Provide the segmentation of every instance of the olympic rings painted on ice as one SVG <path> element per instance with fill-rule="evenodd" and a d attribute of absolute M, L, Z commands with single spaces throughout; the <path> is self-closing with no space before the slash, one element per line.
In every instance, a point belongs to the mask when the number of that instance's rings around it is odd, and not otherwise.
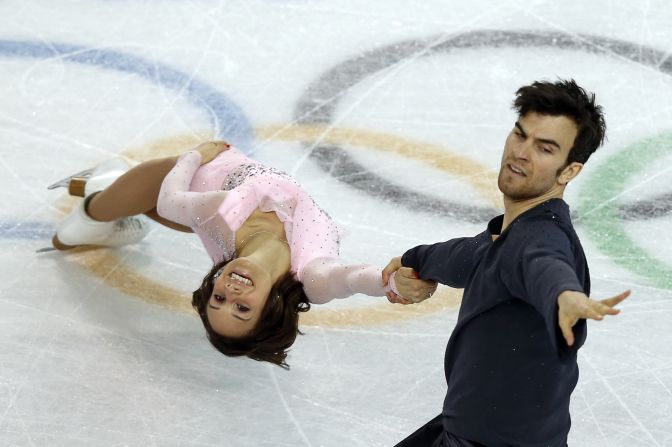
<path fill-rule="evenodd" d="M 620 265 L 647 279 L 657 286 L 672 289 L 672 266 L 665 264 L 639 247 L 627 233 L 619 216 L 619 206 L 615 200 L 624 190 L 628 181 L 638 175 L 658 158 L 672 153 L 672 134 L 668 133 L 638 142 L 624 149 L 597 168 L 583 185 L 577 220 L 585 225 L 590 236 L 597 244 L 598 248 Z M 660 172 L 669 171 L 669 167 Z"/>
<path fill-rule="evenodd" d="M 389 134 L 366 130 L 342 128 L 336 128 L 320 125 L 294 125 L 292 126 L 268 126 L 257 130 L 257 135 L 265 139 L 311 142 L 316 142 L 329 145 L 346 144 L 359 146 L 396 154 L 418 161 L 424 162 L 438 169 L 460 178 L 479 192 L 494 209 L 503 209 L 501 194 L 497 188 L 497 173 L 485 166 L 466 156 L 447 151 L 440 146 Z"/>
<path fill-rule="evenodd" d="M 370 76 L 406 60 L 450 52 L 456 50 L 510 47 L 514 48 L 543 47 L 577 51 L 625 59 L 672 76 L 672 55 L 668 52 L 626 41 L 591 35 L 574 35 L 561 32 L 482 30 L 447 36 L 432 36 L 425 38 L 398 42 L 353 56 L 325 72 L 307 88 L 295 107 L 295 120 L 302 124 L 316 124 L 327 126 L 334 121 L 337 107 L 349 90 Z M 364 192 L 374 190 L 383 198 L 411 209 L 416 209 L 430 203 L 432 210 L 447 217 L 474 222 L 480 222 L 493 215 L 491 210 L 478 207 L 465 208 L 446 200 L 440 200 L 392 183 L 366 170 L 337 145 L 328 143 L 319 143 L 311 147 L 310 155 L 318 165 L 327 172 L 362 173 L 356 176 L 343 175 L 335 177 Z M 619 263 L 664 287 L 672 288 L 671 268 L 649 256 L 642 250 L 637 248 L 631 239 L 624 237 L 621 243 L 615 243 L 618 239 L 605 236 L 607 228 L 625 236 L 619 221 L 619 215 L 609 206 L 599 208 L 607 220 L 600 225 L 593 219 L 585 219 L 593 226 L 601 227 L 601 231 L 588 232 L 607 253 L 615 255 Z M 657 199 L 670 198 L 654 210 L 651 204 L 642 204 L 638 207 L 623 207 L 621 215 L 632 219 L 636 215 L 640 217 L 653 217 L 671 212 L 672 194 Z M 632 259 L 634 254 L 640 262 L 623 260 Z M 582 210 L 593 208 L 584 203 Z M 653 139 L 659 143 L 665 139 Z M 616 160 L 620 160 L 623 156 L 617 156 Z M 619 185 L 613 185 L 616 191 Z M 651 265 L 650 269 L 643 264 Z"/>
<path fill-rule="evenodd" d="M 120 72 L 131 73 L 169 90 L 176 90 L 196 107 L 204 111 L 210 119 L 210 123 L 215 132 L 215 138 L 226 139 L 247 154 L 251 154 L 252 147 L 253 131 L 241 108 L 220 91 L 197 79 L 172 67 L 134 55 L 115 51 L 49 42 L 0 40 L 0 57 L 50 59 L 61 60 L 71 63 L 94 66 Z"/>
<path fill-rule="evenodd" d="M 487 198 L 497 207 L 497 200 L 491 185 L 496 184 L 492 171 L 464 156 L 446 151 L 438 146 L 386 134 L 352 129 L 326 128 L 319 126 L 268 126 L 256 130 L 261 138 L 285 141 L 311 141 L 316 140 L 341 144 L 345 143 L 413 157 L 432 164 L 436 168 L 462 179 Z M 181 291 L 149 278 L 126 266 L 113 250 L 103 249 L 77 249 L 69 254 L 75 261 L 94 275 L 101 278 L 107 285 L 144 300 L 176 310 L 192 312 L 190 304 L 189 292 Z M 301 315 L 301 324 L 336 327 L 363 326 L 412 318 L 459 306 L 462 292 L 442 287 L 433 299 L 411 306 L 394 306 L 382 298 L 378 298 L 383 303 L 348 309 L 314 306 L 312 311 Z M 135 161 L 173 155 L 184 152 L 201 142 L 190 136 L 162 140 L 146 147 L 124 151 L 120 156 Z M 68 207 L 61 207 L 65 213 Z"/>
<path fill-rule="evenodd" d="M 625 59 L 672 76 L 672 55 L 667 51 L 662 51 L 635 43 L 599 36 L 558 32 L 529 31 L 481 30 L 449 35 L 437 35 L 424 38 L 396 42 L 364 53 L 359 53 L 326 71 L 307 87 L 303 96 L 299 98 L 294 113 L 295 122 L 305 125 L 333 125 L 337 108 L 349 90 L 371 76 L 405 61 L 449 53 L 456 50 L 478 50 L 490 48 L 518 48 L 541 47 L 577 51 Z M 453 219 L 479 223 L 486 221 L 496 214 L 493 210 L 481 207 L 466 207 L 448 200 L 440 200 L 393 183 L 372 173 L 358 163 L 337 145 L 319 143 L 311 147 L 310 157 L 327 173 L 336 172 L 345 174 L 358 173 L 358 175 L 340 175 L 335 178 L 365 193 L 374 190 L 381 198 L 411 209 L 431 208 L 433 213 Z"/>

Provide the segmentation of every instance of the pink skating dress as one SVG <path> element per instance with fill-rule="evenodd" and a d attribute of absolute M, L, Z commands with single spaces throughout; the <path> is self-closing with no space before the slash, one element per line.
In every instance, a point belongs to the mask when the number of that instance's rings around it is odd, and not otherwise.
<path fill-rule="evenodd" d="M 235 250 L 235 234 L 256 208 L 264 212 L 275 212 L 284 227 L 291 254 L 291 272 L 301 282 L 310 301 L 314 303 L 324 303 L 336 298 L 343 298 L 358 293 L 374 296 L 383 296 L 391 289 L 382 285 L 381 268 L 373 265 L 344 265 L 338 260 L 339 233 L 336 225 L 291 176 L 281 171 L 261 164 L 247 157 L 232 146 L 207 164 L 200 166 L 201 156 L 197 150 L 184 154 L 163 181 L 157 205 L 158 215 L 177 223 L 188 226 L 199 236 L 214 263 L 233 257 Z"/>

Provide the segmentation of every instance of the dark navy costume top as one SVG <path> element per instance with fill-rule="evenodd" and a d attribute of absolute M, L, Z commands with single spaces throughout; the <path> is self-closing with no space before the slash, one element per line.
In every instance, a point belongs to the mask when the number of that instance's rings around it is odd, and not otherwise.
<path fill-rule="evenodd" d="M 568 205 L 562 199 L 552 199 L 520 215 L 502 233 L 503 215 L 490 220 L 486 231 L 474 237 L 453 239 L 446 242 L 415 247 L 403 255 L 402 264 L 417 271 L 422 279 L 433 280 L 452 287 L 465 289 L 458 319 L 446 349 L 445 370 L 448 387 L 441 418 L 445 430 L 462 438 L 492 447 L 509 446 L 530 447 L 565 446 L 570 426 L 569 401 L 578 379 L 577 351 L 586 339 L 586 321 L 581 319 L 574 327 L 575 344 L 568 348 L 558 325 L 557 297 L 562 291 L 570 290 L 590 293 L 589 271 L 583 250 L 571 223 Z M 494 242 L 491 236 L 500 234 Z"/>

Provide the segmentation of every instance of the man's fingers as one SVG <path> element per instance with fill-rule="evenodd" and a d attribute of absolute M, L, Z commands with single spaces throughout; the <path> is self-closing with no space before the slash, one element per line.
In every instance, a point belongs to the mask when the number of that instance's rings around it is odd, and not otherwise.
<path fill-rule="evenodd" d="M 585 318 L 590 318 L 596 320 L 602 320 L 605 315 L 616 315 L 620 313 L 620 309 L 613 308 L 627 298 L 631 294 L 630 289 L 616 296 L 599 301 L 591 301 L 590 309 L 584 317 Z"/>
<path fill-rule="evenodd" d="M 396 271 L 401 267 L 401 257 L 396 257 L 391 260 L 383 270 L 382 273 L 383 285 L 387 285 L 391 274 Z"/>
<path fill-rule="evenodd" d="M 595 302 L 588 306 L 580 312 L 577 313 L 578 318 L 591 319 L 599 321 L 603 320 L 604 316 L 608 314 L 613 314 L 614 309 L 600 303 Z"/>
<path fill-rule="evenodd" d="M 412 268 L 406 267 L 400 267 L 397 274 L 411 279 L 418 279 L 418 275 L 417 274 Z"/>
<path fill-rule="evenodd" d="M 591 312 L 584 318 L 589 318 L 597 321 L 601 321 L 603 319 L 603 315 L 600 314 L 596 312 Z"/>
<path fill-rule="evenodd" d="M 602 300 L 600 302 L 610 307 L 613 307 L 617 305 L 623 301 L 629 296 L 630 296 L 631 292 L 632 291 L 628 290 L 614 297 Z"/>
<path fill-rule="evenodd" d="M 566 341 L 568 346 L 572 346 L 574 343 L 574 337 L 572 329 L 572 325 L 569 324 L 569 322 L 560 322 L 560 326 L 563 336 Z"/>
<path fill-rule="evenodd" d="M 630 291 L 627 291 L 614 297 L 599 301 L 596 301 L 586 298 L 583 305 L 576 309 L 575 314 L 581 318 L 586 318 L 601 321 L 605 315 L 618 315 L 621 310 L 614 307 L 624 300 L 630 295 Z"/>
<path fill-rule="evenodd" d="M 582 293 L 567 291 L 563 292 L 558 298 L 559 313 L 558 320 L 558 324 L 562 332 L 564 338 L 569 346 L 574 345 L 574 337 L 572 328 L 579 319 L 591 319 L 599 321 L 603 320 L 605 315 L 616 315 L 620 313 L 620 309 L 614 308 L 632 293 L 628 290 L 618 295 L 601 301 L 596 301 L 591 299 Z"/>
<path fill-rule="evenodd" d="M 409 301 L 404 298 L 397 295 L 392 292 L 387 292 L 386 295 L 389 302 L 395 304 L 401 304 L 403 305 L 410 304 L 413 303 Z"/>
<path fill-rule="evenodd" d="M 620 313 L 620 309 L 616 309 L 607 304 L 600 302 L 599 305 L 599 311 L 601 315 L 616 315 Z"/>

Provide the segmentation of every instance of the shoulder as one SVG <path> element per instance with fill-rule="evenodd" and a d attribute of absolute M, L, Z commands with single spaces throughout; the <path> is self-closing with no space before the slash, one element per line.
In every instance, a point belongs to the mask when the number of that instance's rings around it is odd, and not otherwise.
<path fill-rule="evenodd" d="M 570 234 L 574 232 L 568 205 L 562 199 L 552 199 L 538 206 L 529 213 L 519 219 L 520 229 L 535 235 L 541 231 L 552 232 L 560 232 Z"/>
<path fill-rule="evenodd" d="M 542 248 L 551 248 L 565 252 L 572 252 L 574 247 L 578 241 L 577 237 L 570 222 L 551 211 L 529 216 L 516 222 L 511 229 L 509 236 L 509 243 L 522 251 L 535 250 Z"/>

